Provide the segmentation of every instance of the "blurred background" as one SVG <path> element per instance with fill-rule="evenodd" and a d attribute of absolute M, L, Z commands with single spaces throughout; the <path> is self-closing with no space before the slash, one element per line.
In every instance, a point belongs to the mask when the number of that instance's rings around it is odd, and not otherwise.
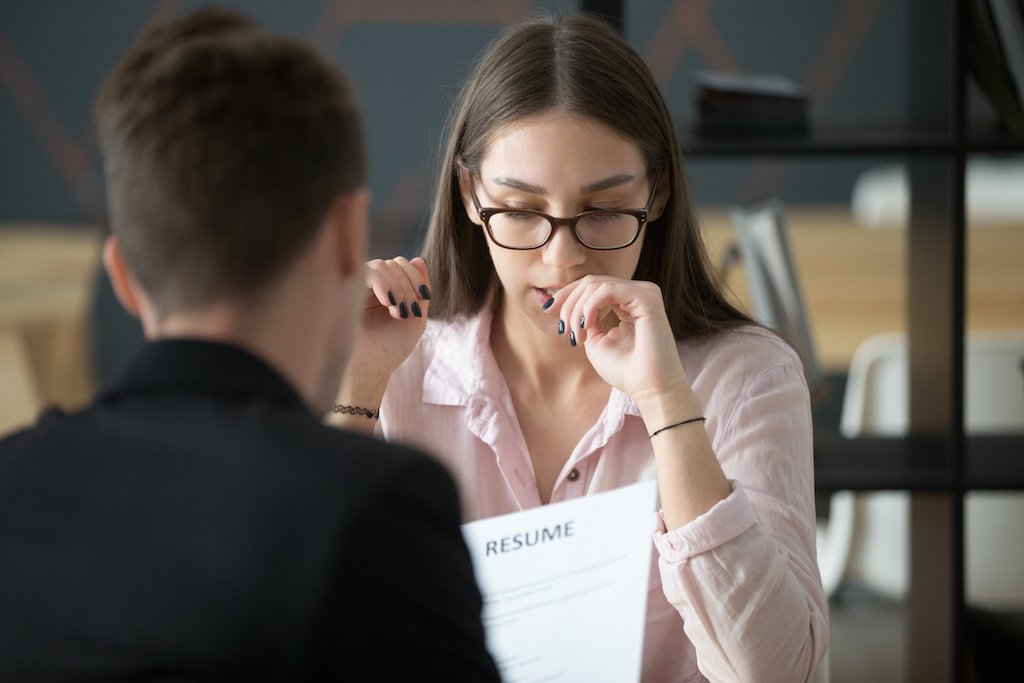
<path fill-rule="evenodd" d="M 689 181 L 713 257 L 738 303 L 752 311 L 756 295 L 740 227 L 766 217 L 783 235 L 783 264 L 797 295 L 797 329 L 803 333 L 805 357 L 830 398 L 836 424 L 854 356 L 867 340 L 906 329 L 907 186 L 898 144 L 872 153 L 771 154 L 727 153 L 689 138 L 687 132 L 695 123 L 698 74 L 703 71 L 784 76 L 803 90 L 813 131 L 844 130 L 866 135 L 905 127 L 908 115 L 908 12 L 905 0 L 638 0 L 622 3 L 623 35 L 651 64 L 686 143 Z M 140 31 L 207 4 L 183 0 L 0 0 L 0 434 L 28 423 L 46 406 L 81 407 L 141 342 L 140 326 L 120 309 L 99 266 L 99 248 L 105 229 L 104 183 L 92 118 L 93 100 L 105 76 Z M 579 10 L 580 0 L 229 0 L 218 4 L 242 11 L 268 27 L 307 41 L 345 69 L 354 81 L 364 112 L 373 196 L 371 256 L 415 255 L 426 224 L 444 120 L 459 88 L 485 46 L 505 27 L 538 11 L 563 12 Z M 1024 330 L 1024 212 L 1012 198 L 1024 196 L 1024 177 L 1018 156 L 989 150 L 968 165 L 966 326 L 971 331 Z M 893 554 L 892 545 L 858 551 L 849 530 L 831 591 L 833 602 L 832 681 L 901 680 L 905 567 L 871 565 Z M 974 122 L 993 123 L 995 111 L 969 80 L 968 114 Z M 972 174 L 981 180 L 972 196 Z"/>
<path fill-rule="evenodd" d="M 311 0 L 294 3 L 253 0 L 220 3 L 241 10 L 267 26 L 312 43 L 350 72 L 365 110 L 373 207 L 373 255 L 413 254 L 427 214 L 440 137 L 450 104 L 481 51 L 502 28 L 537 11 L 573 11 L 578 3 L 565 0 Z M 0 0 L 0 221 L 72 224 L 89 231 L 105 223 L 104 186 L 91 115 L 94 97 L 104 77 L 141 29 L 193 10 L 204 3 L 181 0 Z M 781 74 L 807 86 L 816 122 L 897 122 L 904 116 L 904 14 L 899 1 L 789 0 L 768 3 L 649 0 L 624 4 L 625 35 L 650 62 L 679 124 L 692 121 L 695 70 L 744 71 Z M 701 206 L 716 206 L 775 193 L 792 203 L 848 204 L 852 184 L 867 162 L 830 161 L 791 165 L 719 160 L 695 163 L 689 172 L 695 196 Z M 106 378 L 138 340 L 138 331 L 122 316 L 102 281 L 97 289 L 95 362 L 98 378 Z"/>

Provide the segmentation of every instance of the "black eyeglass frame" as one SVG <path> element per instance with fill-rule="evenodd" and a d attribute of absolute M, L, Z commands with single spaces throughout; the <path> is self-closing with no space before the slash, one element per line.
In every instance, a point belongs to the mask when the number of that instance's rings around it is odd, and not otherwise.
<path fill-rule="evenodd" d="M 526 209 L 506 209 L 482 207 L 475 190 L 474 174 L 467 170 L 470 183 L 471 196 L 477 211 L 491 240 L 498 246 L 512 250 L 531 250 L 543 247 L 551 240 L 558 226 L 563 225 L 568 226 L 576 240 L 586 248 L 593 250 L 609 251 L 627 248 L 636 242 L 649 216 L 657 190 L 660 177 L 660 169 L 656 173 L 651 194 L 644 209 L 628 210 L 600 210 L 586 211 L 570 218 L 558 218 L 539 211 Z M 503 213 L 528 214 L 546 219 L 551 227 L 549 233 L 543 242 L 534 246 L 524 247 L 514 247 L 503 244 L 494 237 L 489 221 L 492 216 Z M 617 214 L 630 215 L 638 220 L 638 227 L 632 239 L 626 244 L 615 247 L 597 247 L 587 244 L 576 231 L 578 221 L 591 216 Z"/>

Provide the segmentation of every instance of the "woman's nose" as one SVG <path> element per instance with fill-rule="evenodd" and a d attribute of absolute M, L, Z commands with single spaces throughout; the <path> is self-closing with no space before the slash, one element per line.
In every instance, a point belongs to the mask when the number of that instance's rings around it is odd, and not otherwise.
<path fill-rule="evenodd" d="M 555 268 L 564 269 L 576 266 L 584 262 L 587 256 L 587 250 L 577 239 L 569 225 L 560 225 L 555 228 L 550 240 L 542 249 L 545 263 Z"/>

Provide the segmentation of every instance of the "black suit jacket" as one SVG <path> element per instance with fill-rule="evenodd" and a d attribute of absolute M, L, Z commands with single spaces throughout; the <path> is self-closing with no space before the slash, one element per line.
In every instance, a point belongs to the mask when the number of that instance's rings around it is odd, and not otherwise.
<path fill-rule="evenodd" d="M 285 380 L 260 360 L 236 348 L 206 342 L 174 340 L 147 344 L 122 375 L 89 408 L 77 414 L 46 413 L 35 427 L 0 441 L 0 681 L 182 680 L 499 680 L 480 623 L 481 601 L 461 534 L 455 484 L 439 464 L 417 452 L 323 426 Z"/>

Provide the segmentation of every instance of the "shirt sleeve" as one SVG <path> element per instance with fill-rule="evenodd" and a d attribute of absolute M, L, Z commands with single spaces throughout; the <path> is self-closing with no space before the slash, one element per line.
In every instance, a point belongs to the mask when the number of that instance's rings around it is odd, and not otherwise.
<path fill-rule="evenodd" d="M 732 485 L 732 493 L 702 516 L 669 533 L 659 516 L 655 536 L 664 593 L 683 618 L 685 633 L 695 647 L 701 672 L 712 682 L 809 681 L 828 644 L 828 607 L 817 569 L 813 493 L 812 430 L 807 386 L 799 365 L 775 366 L 752 379 L 739 396 L 719 438 L 715 439 L 715 453 Z"/>

